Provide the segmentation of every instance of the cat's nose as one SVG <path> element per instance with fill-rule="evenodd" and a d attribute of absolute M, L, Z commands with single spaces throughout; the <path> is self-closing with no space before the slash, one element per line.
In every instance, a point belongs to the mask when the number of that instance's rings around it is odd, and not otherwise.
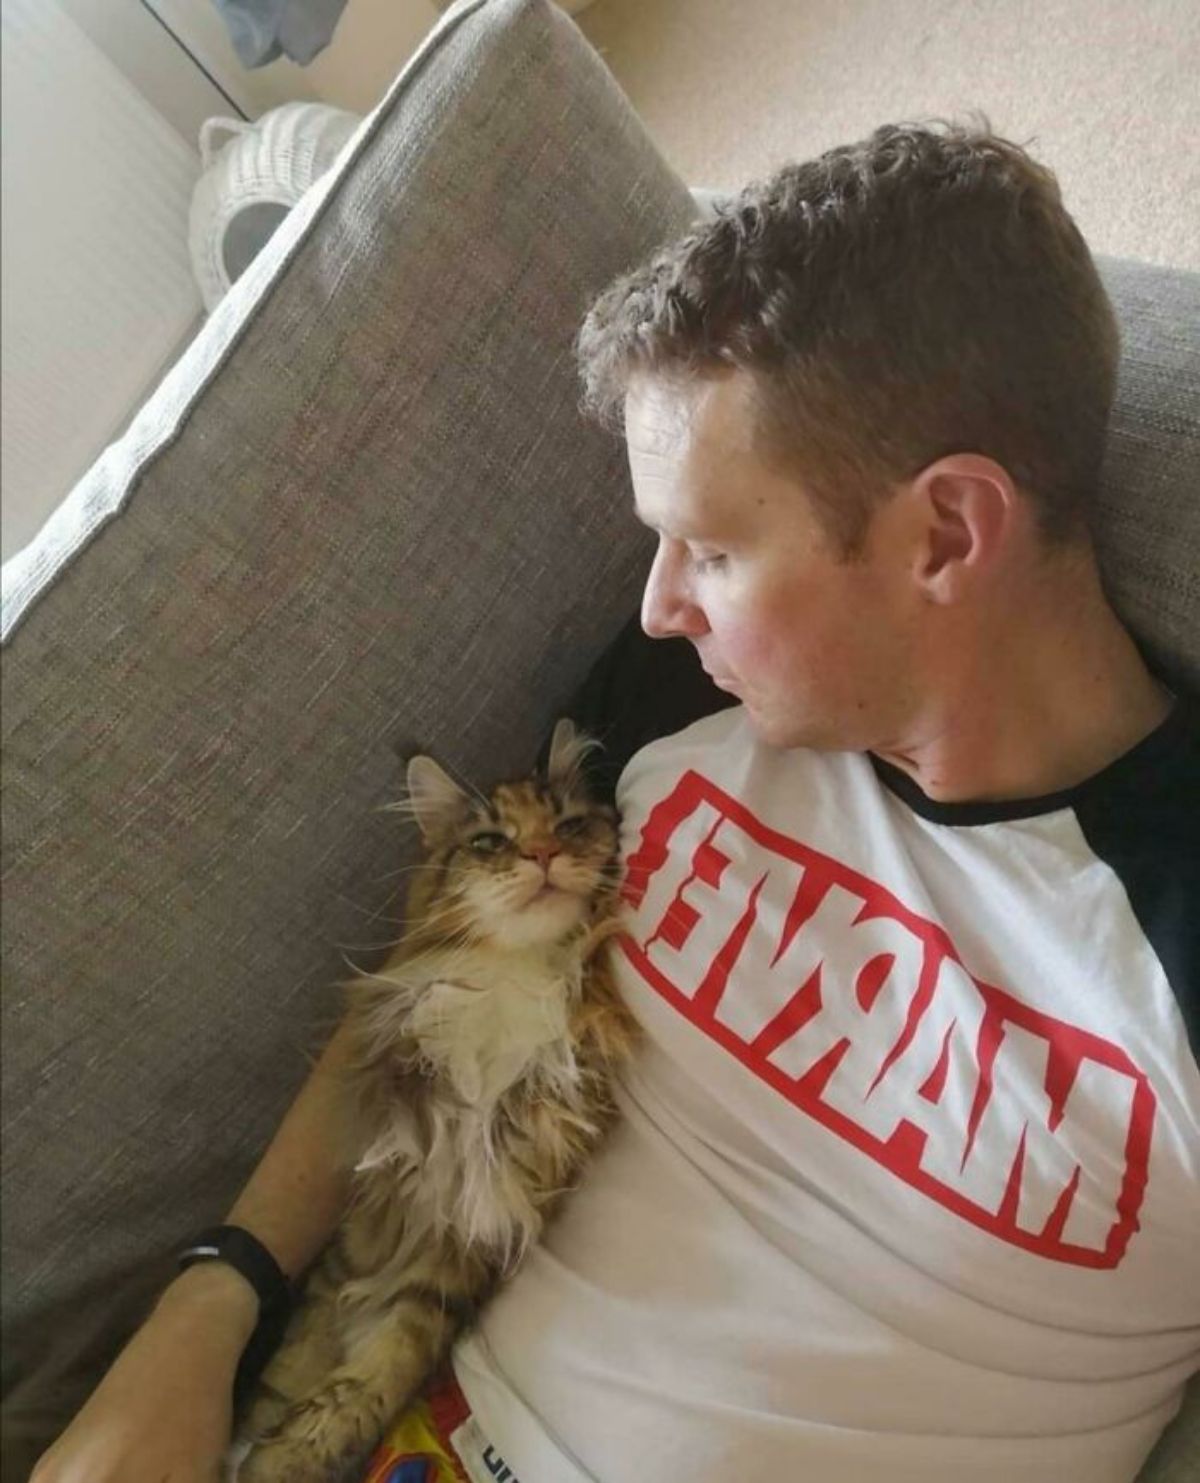
<path fill-rule="evenodd" d="M 522 853 L 528 858 L 536 859 L 541 865 L 544 870 L 548 870 L 550 860 L 562 851 L 562 846 L 556 841 L 543 841 L 526 848 Z"/>

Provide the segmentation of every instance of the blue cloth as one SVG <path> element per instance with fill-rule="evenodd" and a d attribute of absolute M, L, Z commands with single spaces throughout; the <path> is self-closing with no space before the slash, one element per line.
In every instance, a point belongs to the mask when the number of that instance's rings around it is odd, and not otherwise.
<path fill-rule="evenodd" d="M 348 0 L 214 0 L 242 64 L 248 68 L 262 67 L 283 55 L 301 65 L 307 65 L 329 42 Z"/>

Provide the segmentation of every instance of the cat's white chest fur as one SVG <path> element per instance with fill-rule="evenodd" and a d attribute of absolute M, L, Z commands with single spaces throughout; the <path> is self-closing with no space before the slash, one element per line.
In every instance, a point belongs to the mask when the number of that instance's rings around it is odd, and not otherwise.
<path fill-rule="evenodd" d="M 464 949 L 438 968 L 438 976 L 429 982 L 412 1008 L 408 1027 L 419 1043 L 424 1056 L 447 1075 L 464 1101 L 484 1111 L 490 1107 L 522 1074 L 534 1069 L 551 1080 L 574 1076 L 575 1067 L 567 1028 L 569 1003 L 578 989 L 581 968 L 577 959 L 564 955 L 548 962 L 545 951 L 499 955 Z"/>

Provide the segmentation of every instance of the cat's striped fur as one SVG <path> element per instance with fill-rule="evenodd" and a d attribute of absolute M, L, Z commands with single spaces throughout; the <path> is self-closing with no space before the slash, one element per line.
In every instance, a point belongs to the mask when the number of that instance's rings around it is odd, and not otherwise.
<path fill-rule="evenodd" d="M 606 966 L 616 918 L 617 840 L 615 811 L 588 798 L 579 764 L 592 743 L 564 719 L 555 729 L 546 775 L 496 787 L 488 798 L 467 793 L 427 756 L 409 763 L 407 807 L 421 828 L 427 856 L 409 891 L 405 937 L 379 972 L 349 984 L 354 1049 L 350 1079 L 361 1149 L 349 1213 L 308 1280 L 304 1301 L 241 1427 L 239 1483 L 319 1483 L 356 1477 L 392 1416 L 415 1394 L 499 1280 L 512 1272 L 581 1172 L 615 1115 L 611 1078 L 633 1043 L 634 1027 Z"/>

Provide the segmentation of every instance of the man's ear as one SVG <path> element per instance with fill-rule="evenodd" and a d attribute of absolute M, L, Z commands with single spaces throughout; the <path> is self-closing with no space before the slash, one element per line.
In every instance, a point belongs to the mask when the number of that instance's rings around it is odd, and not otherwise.
<path fill-rule="evenodd" d="M 1001 465 L 983 455 L 963 453 L 944 456 L 920 472 L 909 488 L 920 514 L 921 536 L 914 557 L 913 577 L 930 602 L 955 603 L 982 578 L 989 576 L 1007 553 L 1016 530 L 1025 517 L 1024 502 L 1010 475 Z"/>

